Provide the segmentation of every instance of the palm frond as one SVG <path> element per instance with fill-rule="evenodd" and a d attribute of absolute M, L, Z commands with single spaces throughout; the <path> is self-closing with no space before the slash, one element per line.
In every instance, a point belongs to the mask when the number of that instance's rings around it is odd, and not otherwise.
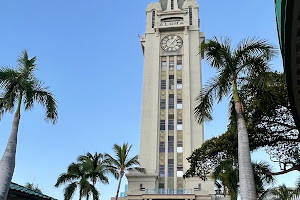
<path fill-rule="evenodd" d="M 74 182 L 70 184 L 64 189 L 64 199 L 66 200 L 70 200 L 74 195 L 75 191 L 77 187 L 77 183 L 75 182 Z"/>
<path fill-rule="evenodd" d="M 207 40 L 207 42 L 201 44 L 201 48 L 200 49 L 202 54 L 203 52 L 205 56 L 207 61 L 211 67 L 218 69 L 224 68 L 227 64 L 232 62 L 231 54 L 230 49 L 230 44 L 231 42 L 229 38 L 222 38 L 220 42 L 216 37 L 212 37 L 214 38 L 210 40 Z"/>
<path fill-rule="evenodd" d="M 61 185 L 66 183 L 67 182 L 73 181 L 79 178 L 78 177 L 78 176 L 73 174 L 63 173 L 58 177 L 56 184 L 55 183 L 55 187 L 59 187 Z"/>
<path fill-rule="evenodd" d="M 117 160 L 114 158 L 109 154 L 105 154 L 106 157 L 110 160 L 111 164 L 119 168 L 121 167 L 121 165 L 118 160 Z"/>
<path fill-rule="evenodd" d="M 214 79 L 211 79 L 210 84 L 206 85 L 197 97 L 195 101 L 196 105 L 195 110 L 194 108 L 194 113 L 196 120 L 198 123 L 202 123 L 204 121 L 211 121 L 212 119 L 211 112 L 212 114 L 212 108 L 214 100 L 215 100 L 219 85 L 218 81 L 215 77 Z"/>
<path fill-rule="evenodd" d="M 135 165 L 139 165 L 138 156 L 137 154 L 136 156 L 135 156 L 125 163 L 125 167 L 129 168 L 130 167 L 134 166 Z"/>
<path fill-rule="evenodd" d="M 233 53 L 236 59 L 238 64 L 239 64 L 240 61 L 244 61 L 245 60 L 249 57 L 259 57 L 263 56 L 264 57 L 268 60 L 270 60 L 275 57 L 278 53 L 278 51 L 276 47 L 268 43 L 267 40 L 262 39 L 258 39 L 255 37 L 251 38 L 247 38 L 241 41 L 237 46 L 234 52 Z"/>
<path fill-rule="evenodd" d="M 48 92 L 47 89 L 49 88 L 45 88 L 39 87 L 31 91 L 30 97 L 34 100 L 41 104 L 41 105 L 45 107 L 46 111 L 45 120 L 50 120 L 54 125 L 57 121 L 58 117 L 57 105 L 57 101 L 52 93 Z M 25 101 L 30 104 L 31 100 L 30 100 Z M 32 107 L 29 105 L 27 105 L 27 107 Z"/>
<path fill-rule="evenodd" d="M 146 174 L 146 169 L 144 168 L 136 167 L 135 167 L 128 168 L 128 171 L 135 171 Z"/>

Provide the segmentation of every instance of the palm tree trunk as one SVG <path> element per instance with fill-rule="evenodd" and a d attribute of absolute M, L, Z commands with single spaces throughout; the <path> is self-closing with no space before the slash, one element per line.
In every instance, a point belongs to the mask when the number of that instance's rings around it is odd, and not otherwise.
<path fill-rule="evenodd" d="M 233 89 L 235 104 L 235 108 L 237 116 L 238 136 L 238 151 L 239 173 L 240 191 L 241 199 L 244 200 L 257 200 L 256 193 L 254 177 L 253 168 L 251 162 L 250 149 L 249 144 L 249 140 L 246 125 L 243 114 L 243 110 L 242 103 L 240 102 L 237 90 L 237 85 L 235 79 L 233 82 Z"/>
<path fill-rule="evenodd" d="M 14 117 L 11 134 L 10 135 L 5 151 L 2 158 L 0 162 L 0 200 L 5 200 L 7 197 L 12 177 L 14 172 L 15 164 L 15 160 L 17 144 L 17 139 L 18 129 L 20 118 L 20 114 L 16 112 Z"/>
<path fill-rule="evenodd" d="M 14 171 L 15 166 L 15 162 L 17 143 L 17 137 L 19 125 L 20 117 L 20 110 L 22 98 L 22 96 L 20 96 L 18 104 L 18 107 L 14 116 L 11 133 L 4 153 L 2 158 L 0 162 L 0 200 L 6 200 L 9 190 Z"/>
<path fill-rule="evenodd" d="M 124 176 L 124 172 L 122 171 L 121 170 L 119 184 L 118 185 L 117 192 L 115 200 L 118 200 L 118 196 L 120 188 L 122 177 Z"/>

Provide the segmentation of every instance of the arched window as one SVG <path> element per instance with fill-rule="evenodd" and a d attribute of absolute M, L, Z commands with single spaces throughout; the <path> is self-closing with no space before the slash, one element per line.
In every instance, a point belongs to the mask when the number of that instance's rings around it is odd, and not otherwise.
<path fill-rule="evenodd" d="M 154 28 L 155 24 L 155 10 L 152 10 L 152 28 Z"/>
<path fill-rule="evenodd" d="M 189 25 L 192 25 L 192 7 L 189 7 Z"/>
<path fill-rule="evenodd" d="M 175 9 L 174 8 L 174 0 L 171 0 L 171 10 Z"/>

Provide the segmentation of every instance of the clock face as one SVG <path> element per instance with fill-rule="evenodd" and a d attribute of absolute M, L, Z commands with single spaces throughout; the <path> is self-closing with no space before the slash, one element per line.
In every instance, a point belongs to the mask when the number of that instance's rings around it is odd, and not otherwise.
<path fill-rule="evenodd" d="M 165 36 L 162 40 L 161 43 L 161 47 L 164 51 L 171 52 L 177 51 L 182 47 L 183 43 L 183 41 L 181 37 L 176 35 L 167 35 L 169 36 Z"/>

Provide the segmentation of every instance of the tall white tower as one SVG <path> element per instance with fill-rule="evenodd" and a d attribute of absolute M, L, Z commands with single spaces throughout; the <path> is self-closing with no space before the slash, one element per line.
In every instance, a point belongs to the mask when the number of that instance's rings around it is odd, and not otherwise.
<path fill-rule="evenodd" d="M 141 42 L 144 55 L 144 73 L 143 92 L 140 149 L 140 167 L 146 168 L 147 174 L 133 173 L 127 174 L 128 182 L 128 200 L 137 199 L 212 199 L 211 195 L 214 194 L 214 183 L 210 181 L 203 182 L 198 178 L 183 179 L 183 175 L 189 167 L 186 158 L 190 156 L 193 151 L 201 146 L 204 139 L 203 130 L 203 126 L 196 123 L 193 113 L 195 99 L 201 89 L 201 54 L 199 54 L 199 45 L 204 39 L 204 34 L 199 31 L 198 4 L 196 0 L 161 0 L 158 2 L 149 4 L 146 11 L 147 20 L 146 33 L 142 37 Z"/>

